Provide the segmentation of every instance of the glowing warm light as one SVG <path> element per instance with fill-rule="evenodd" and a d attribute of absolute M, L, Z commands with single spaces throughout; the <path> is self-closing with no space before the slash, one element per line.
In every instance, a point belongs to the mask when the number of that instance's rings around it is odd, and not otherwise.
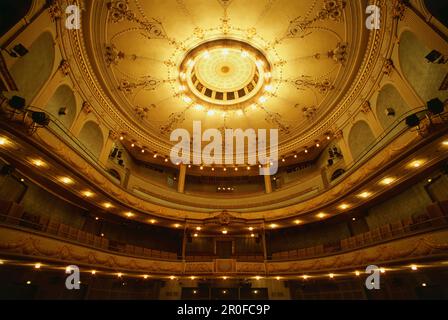
<path fill-rule="evenodd" d="M 310 276 L 304 275 L 301 277 L 305 280 L 307 280 L 309 277 Z"/>
<path fill-rule="evenodd" d="M 348 209 L 350 206 L 349 205 L 344 203 L 345 204 L 341 204 L 339 207 L 339 209 L 344 210 Z"/>
<path fill-rule="evenodd" d="M 184 80 L 186 78 L 186 74 L 183 72 L 182 71 L 179 75 L 180 78 Z"/>
<path fill-rule="evenodd" d="M 170 276 L 170 280 L 174 280 L 175 278 L 175 276 Z"/>
<path fill-rule="evenodd" d="M 215 168 L 213 167 L 212 166 L 211 171 L 215 171 Z"/>
<path fill-rule="evenodd" d="M 270 223 L 270 228 L 272 228 L 273 229 L 278 227 L 278 225 L 274 223 L 272 223 L 271 225 Z"/>
<path fill-rule="evenodd" d="M 385 273 L 386 272 L 385 268 L 380 268 L 380 272 L 383 273 Z"/>
<path fill-rule="evenodd" d="M 269 79 L 273 76 L 272 75 L 270 72 L 266 72 L 268 73 L 265 73 L 264 77 L 265 75 L 265 79 Z"/>
<path fill-rule="evenodd" d="M 168 158 L 166 158 L 165 157 L 164 162 L 168 162 Z"/>
<path fill-rule="evenodd" d="M 223 171 L 227 171 L 227 167 L 226 169 L 224 166 Z"/>
<path fill-rule="evenodd" d="M 280 280 L 281 279 L 278 275 L 276 278 L 276 280 Z"/>
<path fill-rule="evenodd" d="M 191 276 L 190 278 L 191 280 L 195 280 L 195 276 Z"/>
<path fill-rule="evenodd" d="M 254 292 L 253 290 L 254 294 L 258 294 L 258 290 L 254 290 Z"/>
<path fill-rule="evenodd" d="M 214 116 L 215 115 L 215 111 L 213 110 L 208 110 L 207 115 L 210 116 Z"/>
<path fill-rule="evenodd" d="M 259 102 L 261 103 L 265 103 L 267 100 L 268 99 L 264 96 L 262 96 L 259 98 Z"/>
<path fill-rule="evenodd" d="M 249 231 L 253 231 L 255 229 L 253 227 L 249 227 L 248 229 Z"/>
<path fill-rule="evenodd" d="M 327 136 L 326 139 L 329 140 L 332 138 L 329 136 Z"/>
<path fill-rule="evenodd" d="M 237 116 L 243 116 L 244 112 L 241 110 L 239 110 L 236 112 Z"/>
<path fill-rule="evenodd" d="M 204 106 L 203 106 L 199 104 L 195 106 L 195 108 L 197 111 L 201 111 L 204 110 Z"/>
<path fill-rule="evenodd" d="M 257 60 L 256 63 L 256 64 L 260 69 L 263 65 L 264 67 L 264 62 L 261 60 Z"/>
<path fill-rule="evenodd" d="M 103 204 L 103 208 L 104 206 L 107 210 L 108 209 L 112 207 L 112 204 L 108 202 L 106 202 Z"/>
<path fill-rule="evenodd" d="M 262 278 L 260 276 L 256 276 L 255 278 L 256 280 L 260 280 Z"/>
<path fill-rule="evenodd" d="M 222 54 L 224 55 L 228 55 L 229 54 L 229 50 L 226 48 L 222 50 Z"/>
<path fill-rule="evenodd" d="M 250 168 L 252 167 L 248 166 L 246 168 L 248 171 L 252 169 Z"/>
<path fill-rule="evenodd" d="M 83 194 L 85 197 L 93 197 L 94 195 L 95 194 L 90 191 L 84 191 Z"/>
<path fill-rule="evenodd" d="M 99 217 L 95 217 L 95 220 L 98 221 L 99 219 Z"/>
<path fill-rule="evenodd" d="M 255 104 L 251 104 L 250 108 L 254 111 L 257 110 L 257 105 Z"/>
<path fill-rule="evenodd" d="M 145 150 L 143 149 L 142 148 L 141 153 L 145 153 Z"/>
<path fill-rule="evenodd" d="M 303 151 L 307 154 L 309 151 L 306 149 Z"/>
<path fill-rule="evenodd" d="M 206 50 L 203 55 L 204 58 L 208 59 L 210 56 L 210 55 L 209 51 Z"/>
<path fill-rule="evenodd" d="M 188 59 L 187 66 L 189 66 L 190 67 L 194 65 L 194 62 L 191 58 L 189 61 Z"/>
<path fill-rule="evenodd" d="M 448 146 L 448 140 L 446 140 L 441 143 L 445 146 Z"/>
<path fill-rule="evenodd" d="M 122 276 L 122 273 L 118 273 L 117 276 L 119 278 L 123 277 Z"/>
<path fill-rule="evenodd" d="M 411 269 L 414 271 L 418 270 L 418 269 L 417 265 L 411 265 Z"/>
<path fill-rule="evenodd" d="M 385 178 L 379 182 L 383 185 L 390 185 L 397 179 L 390 177 L 386 178 Z"/>
<path fill-rule="evenodd" d="M 424 161 L 422 160 L 415 160 L 417 161 L 413 161 L 410 165 L 410 167 L 415 168 L 420 168 L 424 163 Z"/>
<path fill-rule="evenodd" d="M 227 280 L 227 276 L 225 276 L 224 275 L 223 280 Z"/>
<path fill-rule="evenodd" d="M 180 87 L 179 85 L 179 90 L 180 92 L 184 92 L 186 89 L 187 88 L 183 85 L 181 85 Z"/>
<path fill-rule="evenodd" d="M 124 214 L 129 218 L 134 217 L 134 213 L 130 212 L 128 212 Z"/>
<path fill-rule="evenodd" d="M 317 218 L 322 219 L 326 217 L 328 215 L 326 213 L 321 212 L 320 214 L 319 212 L 316 216 Z"/>
<path fill-rule="evenodd" d="M 174 225 L 175 228 L 179 228 L 180 226 L 180 224 L 174 224 Z"/>
<path fill-rule="evenodd" d="M 121 135 L 119 139 L 121 140 L 119 141 L 121 141 L 125 140 L 124 139 L 123 135 L 122 137 Z"/>
<path fill-rule="evenodd" d="M 294 220 L 294 224 L 296 224 L 297 225 L 302 223 L 302 220 L 296 219 L 298 220 Z"/>
<path fill-rule="evenodd" d="M 222 230 L 222 234 L 227 234 L 229 232 L 226 230 Z"/>
<path fill-rule="evenodd" d="M 40 269 L 41 268 L 41 264 L 40 263 L 36 263 L 34 267 L 36 269 Z"/>
<path fill-rule="evenodd" d="M 29 285 L 31 284 L 31 281 L 27 281 L 26 284 Z"/>
<path fill-rule="evenodd" d="M 6 138 L 0 137 L 0 146 L 6 145 L 8 142 L 8 140 Z"/>
<path fill-rule="evenodd" d="M 73 184 L 74 182 L 71 178 L 67 177 L 61 177 L 60 180 L 62 183 L 69 185 L 69 184 Z"/>
<path fill-rule="evenodd" d="M 265 87 L 265 91 L 270 92 L 273 90 L 273 86 L 271 85 L 266 85 Z"/>
<path fill-rule="evenodd" d="M 151 219 L 148 221 L 152 224 L 155 224 L 157 221 L 155 219 Z"/>
<path fill-rule="evenodd" d="M 422 283 L 422 287 L 426 287 L 428 285 L 426 283 Z"/>
<path fill-rule="evenodd" d="M 320 147 L 320 143 L 316 143 L 316 147 L 319 148 Z"/>
<path fill-rule="evenodd" d="M 196 230 L 199 231 L 202 229 L 202 228 L 198 226 L 197 228 L 196 226 Z"/>
<path fill-rule="evenodd" d="M 2 260 L 0 260 L 0 265 L 3 265 L 4 263 L 4 261 Z"/>
<path fill-rule="evenodd" d="M 193 100 L 189 97 L 187 96 L 185 96 L 182 98 L 185 103 L 191 103 L 192 101 Z"/>
<path fill-rule="evenodd" d="M 250 237 L 251 235 L 251 237 L 255 237 L 255 234 L 251 233 Z"/>
<path fill-rule="evenodd" d="M 196 233 L 192 236 L 197 237 L 198 237 L 198 233 Z"/>
<path fill-rule="evenodd" d="M 245 58 L 249 56 L 248 52 L 244 50 L 241 52 L 241 56 Z"/>
<path fill-rule="evenodd" d="M 144 280 L 145 279 L 148 279 L 149 276 L 147 275 L 143 275 Z"/>
<path fill-rule="evenodd" d="M 36 159 L 32 161 L 33 165 L 35 165 L 37 167 L 41 167 L 45 166 L 45 164 L 42 160 Z"/>
<path fill-rule="evenodd" d="M 361 193 L 357 196 L 360 198 L 364 198 L 365 199 L 370 197 L 371 195 L 371 193 L 366 191 Z"/>
<path fill-rule="evenodd" d="M 237 171 L 238 171 L 238 167 L 235 167 L 234 170 Z"/>
<path fill-rule="evenodd" d="M 296 154 L 294 154 L 294 158 L 296 158 L 297 160 L 298 155 Z"/>
<path fill-rule="evenodd" d="M 329 276 L 332 280 L 334 278 L 334 274 L 332 273 L 330 273 Z"/>
<path fill-rule="evenodd" d="M 355 275 L 358 276 L 360 276 L 360 272 L 359 271 L 355 271 Z"/>
<path fill-rule="evenodd" d="M 200 170 L 203 170 L 205 168 L 202 166 L 200 166 Z"/>

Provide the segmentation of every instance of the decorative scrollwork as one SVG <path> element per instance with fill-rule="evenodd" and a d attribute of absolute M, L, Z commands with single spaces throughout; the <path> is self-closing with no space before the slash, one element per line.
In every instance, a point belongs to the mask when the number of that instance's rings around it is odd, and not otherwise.
<path fill-rule="evenodd" d="M 325 94 L 330 91 L 334 89 L 334 87 L 329 79 L 326 79 L 322 81 L 316 81 L 308 78 L 304 76 L 302 76 L 302 77 L 292 81 L 292 82 L 298 90 L 303 90 L 311 88 L 317 89 L 321 94 Z"/>
<path fill-rule="evenodd" d="M 141 88 L 145 90 L 149 90 L 151 91 L 156 89 L 156 88 L 163 82 L 150 76 L 146 76 L 143 80 L 136 82 L 131 82 L 127 80 L 122 80 L 118 88 L 121 91 L 127 94 L 131 94 L 133 93 L 135 89 Z"/>
<path fill-rule="evenodd" d="M 163 135 L 165 135 L 171 132 L 175 126 L 176 127 L 179 124 L 183 122 L 185 119 L 185 111 L 181 111 L 183 112 L 179 112 L 173 113 L 169 116 L 167 124 L 164 125 L 160 127 L 160 133 Z"/>

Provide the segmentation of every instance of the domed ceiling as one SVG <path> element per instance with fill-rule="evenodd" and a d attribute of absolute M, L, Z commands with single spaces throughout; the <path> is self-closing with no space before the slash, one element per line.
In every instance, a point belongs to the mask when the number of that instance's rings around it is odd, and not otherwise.
<path fill-rule="evenodd" d="M 228 128 L 279 129 L 279 155 L 289 155 L 322 140 L 335 129 L 331 118 L 341 107 L 344 97 L 349 94 L 366 50 L 367 36 L 364 26 L 363 1 L 320 0 L 163 0 L 89 1 L 90 27 L 83 30 L 91 62 L 103 91 L 115 113 L 118 130 L 137 146 L 162 155 L 167 155 L 174 142 L 170 142 L 170 133 L 178 127 L 192 131 L 193 120 L 202 121 L 202 129 L 215 128 L 221 130 Z"/>

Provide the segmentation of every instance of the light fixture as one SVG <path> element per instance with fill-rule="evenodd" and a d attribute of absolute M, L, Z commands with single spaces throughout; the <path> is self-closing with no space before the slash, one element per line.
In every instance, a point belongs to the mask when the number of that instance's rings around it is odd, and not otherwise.
<path fill-rule="evenodd" d="M 422 287 L 426 287 L 428 285 L 426 283 L 422 283 Z"/>
<path fill-rule="evenodd" d="M 261 103 L 265 103 L 267 100 L 268 99 L 264 96 L 262 96 L 259 98 L 259 102 Z"/>
<path fill-rule="evenodd" d="M 213 167 L 212 166 L 211 171 L 215 171 L 215 168 Z"/>
<path fill-rule="evenodd" d="M 26 284 L 29 285 L 31 284 L 31 281 L 27 281 Z"/>
<path fill-rule="evenodd" d="M 199 225 L 197 228 L 196 226 L 196 230 L 199 231 L 202 229 Z"/>
<path fill-rule="evenodd" d="M 119 278 L 123 277 L 122 276 L 122 273 L 118 273 L 117 276 Z"/>
<path fill-rule="evenodd" d="M 200 166 L 200 170 L 203 170 L 205 168 L 202 166 Z"/>
<path fill-rule="evenodd" d="M 67 185 L 72 184 L 73 184 L 74 181 L 71 178 L 67 177 L 62 177 L 61 176 L 60 181 L 63 183 Z"/>
<path fill-rule="evenodd" d="M 130 212 L 126 212 L 125 214 L 128 218 L 132 218 L 134 215 L 134 213 Z"/>
<path fill-rule="evenodd" d="M 105 236 L 104 233 L 101 233 L 101 237 L 104 237 Z"/>
<path fill-rule="evenodd" d="M 180 226 L 180 224 L 174 224 L 174 228 L 179 228 Z"/>
<path fill-rule="evenodd" d="M 225 290 L 222 291 L 223 294 L 227 294 L 227 291 Z"/>
<path fill-rule="evenodd" d="M 198 233 L 196 233 L 192 236 L 197 237 L 198 237 Z"/>
<path fill-rule="evenodd" d="M 4 261 L 2 260 L 0 260 L 0 265 L 3 265 L 4 263 Z"/>
<path fill-rule="evenodd" d="M 204 110 L 204 106 L 203 106 L 199 104 L 198 103 L 195 107 L 195 108 L 197 111 L 201 111 Z"/>
<path fill-rule="evenodd" d="M 418 269 L 417 265 L 411 265 L 411 269 L 414 271 L 417 271 Z"/>
<path fill-rule="evenodd" d="M 191 276 L 190 278 L 191 280 L 195 280 L 195 276 Z"/>
<path fill-rule="evenodd" d="M 250 233 L 252 234 L 250 235 L 252 238 L 256 236 L 255 235 L 254 233 Z"/>
<path fill-rule="evenodd" d="M 84 196 L 90 198 L 88 197 L 93 197 L 94 193 L 90 191 L 87 190 L 83 192 L 83 194 Z"/>
<path fill-rule="evenodd" d="M 448 140 L 446 140 L 441 143 L 445 146 L 448 146 Z"/>
<path fill-rule="evenodd" d="M 317 218 L 322 219 L 326 217 L 328 215 L 326 213 L 321 212 L 320 214 L 319 212 L 316 216 Z"/>
<path fill-rule="evenodd" d="M 32 164 L 36 166 L 37 167 L 41 167 L 45 166 L 45 164 L 42 160 L 38 159 L 34 159 L 36 160 L 32 160 Z"/>
<path fill-rule="evenodd" d="M 327 136 L 326 139 L 329 140 L 332 138 L 329 136 Z"/>
<path fill-rule="evenodd" d="M 363 192 L 359 194 L 358 195 L 359 198 L 367 199 L 368 198 L 371 196 L 371 192 L 366 191 L 364 192 Z"/>
<path fill-rule="evenodd" d="M 215 111 L 213 110 L 208 110 L 207 113 L 208 116 L 214 116 L 215 115 Z"/>
<path fill-rule="evenodd" d="M 131 146 L 133 148 L 136 146 L 134 145 L 136 144 L 132 143 Z"/>
<path fill-rule="evenodd" d="M 329 276 L 332 280 L 334 278 L 334 274 L 332 273 L 330 273 Z"/>
<path fill-rule="evenodd" d="M 249 227 L 248 229 L 249 231 L 253 231 L 255 229 L 253 227 Z"/>
<path fill-rule="evenodd" d="M 183 72 L 182 71 L 179 75 L 179 76 L 183 81 L 186 77 L 186 74 Z"/>
<path fill-rule="evenodd" d="M 355 271 L 355 275 L 358 276 L 360 276 L 360 272 L 359 271 Z"/>
<path fill-rule="evenodd" d="M 143 149 L 142 148 L 141 153 L 145 153 L 145 150 Z"/>
<path fill-rule="evenodd" d="M 125 140 L 124 139 L 123 135 L 122 137 L 121 135 L 119 139 L 121 140 L 119 141 L 121 141 Z"/>
<path fill-rule="evenodd" d="M 316 143 L 316 147 L 319 148 L 320 147 L 320 143 Z"/>
<path fill-rule="evenodd" d="M 96 273 L 96 270 L 92 270 L 91 273 L 93 275 L 97 274 Z"/>
<path fill-rule="evenodd" d="M 304 275 L 301 277 L 305 280 L 307 280 L 309 277 L 310 276 Z"/>
<path fill-rule="evenodd" d="M 107 209 L 111 208 L 112 206 L 112 204 L 108 202 L 104 202 L 106 203 L 103 203 L 103 207 Z"/>
<path fill-rule="evenodd" d="M 223 276 L 222 280 L 223 278 L 223 280 L 227 280 L 227 276 Z"/>
<path fill-rule="evenodd" d="M 168 158 L 165 158 L 164 161 L 166 164 L 168 162 Z"/>
<path fill-rule="evenodd" d="M 228 231 L 224 229 L 223 231 L 222 229 L 222 234 L 224 234 L 224 235 L 228 233 Z"/>
<path fill-rule="evenodd" d="M 40 263 L 36 263 L 34 266 L 35 269 L 40 269 L 41 268 L 41 264 Z"/>
<path fill-rule="evenodd" d="M 260 276 L 256 276 L 255 278 L 257 281 L 261 279 L 261 277 Z"/>
<path fill-rule="evenodd" d="M 155 224 L 157 221 L 155 219 L 151 219 L 148 221 L 152 224 Z"/>
<path fill-rule="evenodd" d="M 25 179 L 21 178 L 20 180 L 21 182 L 25 182 Z"/>
<path fill-rule="evenodd" d="M 278 275 L 276 278 L 277 282 L 278 281 L 281 279 Z"/>
<path fill-rule="evenodd" d="M 386 271 L 386 269 L 384 268 L 380 268 L 380 272 L 384 274 Z"/>
<path fill-rule="evenodd" d="M 253 292 L 254 294 L 258 294 L 258 290 L 254 290 Z"/>
<path fill-rule="evenodd" d="M 246 168 L 248 171 L 252 169 L 251 168 L 250 166 L 246 166 L 248 167 Z"/>
<path fill-rule="evenodd" d="M 196 294 L 197 292 L 197 290 L 193 290 L 193 294 Z"/>
<path fill-rule="evenodd" d="M 6 145 L 8 142 L 9 141 L 5 138 L 4 137 L 0 137 L 0 146 Z"/>
<path fill-rule="evenodd" d="M 388 186 L 386 185 L 391 185 L 396 179 L 392 177 L 386 177 L 388 178 L 383 178 L 385 179 L 381 180 L 380 184 L 384 185 Z"/>
<path fill-rule="evenodd" d="M 272 223 L 271 225 L 270 223 L 270 228 L 272 228 L 273 229 L 278 227 L 278 225 L 274 223 Z"/>
<path fill-rule="evenodd" d="M 266 85 L 264 89 L 266 90 L 264 91 L 271 92 L 273 90 L 273 86 L 271 85 Z"/>
<path fill-rule="evenodd" d="M 309 152 L 308 149 L 306 149 L 303 151 L 307 154 Z"/>
<path fill-rule="evenodd" d="M 227 167 L 226 169 L 224 166 L 223 171 L 227 171 Z"/>
<path fill-rule="evenodd" d="M 99 219 L 99 217 L 95 217 L 95 220 L 98 221 Z"/>
<path fill-rule="evenodd" d="M 187 63 L 187 67 L 188 66 L 190 67 L 194 65 L 194 61 L 191 59 L 189 59 Z"/>
<path fill-rule="evenodd" d="M 295 221 L 294 219 L 294 224 L 298 225 L 302 223 L 302 220 L 296 219 Z"/>
<path fill-rule="evenodd" d="M 149 276 L 147 275 L 143 275 L 144 280 L 145 279 L 148 279 Z"/>
<path fill-rule="evenodd" d="M 337 207 L 342 210 L 346 210 L 351 206 L 345 203 L 342 204 Z"/>
<path fill-rule="evenodd" d="M 297 159 L 298 155 L 296 154 L 294 154 L 294 158 Z"/>
<path fill-rule="evenodd" d="M 418 160 L 411 162 L 409 166 L 412 168 L 416 168 L 416 169 L 421 167 L 424 163 L 424 161 L 422 160 Z"/>
<path fill-rule="evenodd" d="M 238 171 L 238 167 L 235 167 L 234 170 L 237 171 Z"/>
<path fill-rule="evenodd" d="M 187 96 L 185 96 L 182 98 L 185 103 L 191 103 L 192 101 L 193 100 L 189 97 Z"/>

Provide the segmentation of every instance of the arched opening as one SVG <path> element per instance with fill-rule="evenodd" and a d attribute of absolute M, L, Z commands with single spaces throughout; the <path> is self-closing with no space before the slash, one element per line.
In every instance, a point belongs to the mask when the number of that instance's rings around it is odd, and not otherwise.
<path fill-rule="evenodd" d="M 433 50 L 426 47 L 424 43 L 419 40 L 412 32 L 406 31 L 401 36 L 400 40 L 399 53 L 401 68 L 405 77 L 420 97 L 426 102 L 434 98 L 438 98 L 443 101 L 448 98 L 448 91 L 440 91 L 439 89 L 448 72 L 448 65 L 431 63 L 425 57 Z"/>
<path fill-rule="evenodd" d="M 0 19 L 0 36 L 2 36 L 15 26 L 20 20 L 24 18 L 29 11 L 31 7 L 33 0 L 2 0 L 0 3 L 0 12 L 7 13 L 2 15 L 2 19 Z"/>
<path fill-rule="evenodd" d="M 18 58 L 17 62 L 12 66 L 10 72 L 19 90 L 19 95 L 26 99 L 28 105 L 32 101 L 51 75 L 54 63 L 55 55 L 52 33 L 45 32 L 36 39 L 31 46 L 28 53 L 25 56 Z"/>
<path fill-rule="evenodd" d="M 108 172 L 109 174 L 120 182 L 121 182 L 121 177 L 119 173 L 115 170 L 113 169 L 109 169 Z"/>
<path fill-rule="evenodd" d="M 431 14 L 433 16 L 445 26 L 448 27 L 448 2 L 444 1 L 436 0 L 425 0 L 424 3 L 427 9 Z"/>
<path fill-rule="evenodd" d="M 374 141 L 375 137 L 370 127 L 367 122 L 363 121 L 357 121 L 353 126 L 350 132 L 348 140 L 349 147 L 352 154 L 354 160 L 357 160 L 367 149 Z"/>
<path fill-rule="evenodd" d="M 341 176 L 345 173 L 345 170 L 343 169 L 338 169 L 332 174 L 331 179 L 331 181 L 333 181 L 340 177 Z"/>
<path fill-rule="evenodd" d="M 56 91 L 48 103 L 45 109 L 57 119 L 68 129 L 70 128 L 76 116 L 77 111 L 76 104 L 76 100 L 73 92 L 71 88 L 66 85 L 61 85 Z"/>
<path fill-rule="evenodd" d="M 400 94 L 397 90 L 393 85 L 387 84 L 381 90 L 378 96 L 376 110 L 377 117 L 383 129 L 387 129 L 398 119 L 403 115 L 410 110 L 410 109 L 403 99 Z"/>
<path fill-rule="evenodd" d="M 89 121 L 85 123 L 80 132 L 79 137 L 80 142 L 86 147 L 95 158 L 99 158 L 103 147 L 104 141 L 103 135 L 101 130 L 98 124 L 92 121 Z"/>

